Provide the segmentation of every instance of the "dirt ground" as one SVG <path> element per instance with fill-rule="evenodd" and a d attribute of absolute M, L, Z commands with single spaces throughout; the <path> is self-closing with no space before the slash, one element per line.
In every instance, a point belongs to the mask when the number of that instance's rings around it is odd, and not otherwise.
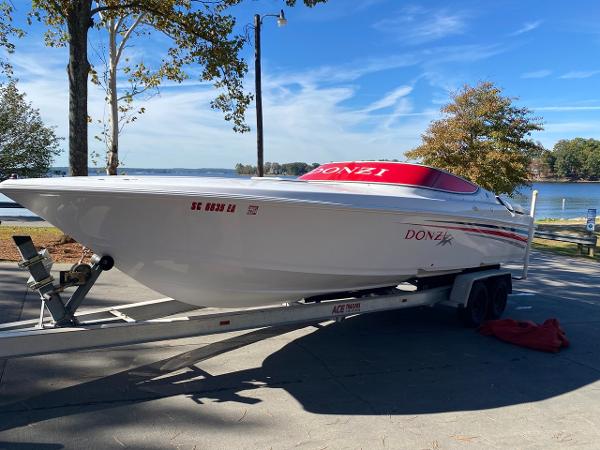
<path fill-rule="evenodd" d="M 62 232 L 56 228 L 50 227 L 24 227 L 2 226 L 0 229 L 0 260 L 9 261 L 20 261 L 21 258 L 15 245 L 12 239 L 12 235 L 29 235 L 32 237 L 34 244 L 38 250 L 47 249 L 52 257 L 54 261 L 64 263 L 75 263 L 79 262 L 83 255 L 84 257 L 83 262 L 89 262 L 89 251 L 84 255 L 84 246 L 70 239 L 66 239 Z"/>

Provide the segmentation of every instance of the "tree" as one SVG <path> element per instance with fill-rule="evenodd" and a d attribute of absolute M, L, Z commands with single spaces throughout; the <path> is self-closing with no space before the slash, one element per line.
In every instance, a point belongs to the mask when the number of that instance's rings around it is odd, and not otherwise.
<path fill-rule="evenodd" d="M 554 176 L 555 171 L 556 155 L 551 151 L 546 150 L 542 155 L 540 159 L 541 159 L 543 170 L 543 176 Z"/>
<path fill-rule="evenodd" d="M 275 162 L 265 162 L 265 174 L 270 175 L 300 176 L 313 170 L 321 164 L 315 163 L 310 164 L 302 162 L 281 163 Z M 242 175 L 252 175 L 256 174 L 256 166 L 237 163 L 235 167 L 236 173 Z"/>
<path fill-rule="evenodd" d="M 92 82 L 102 87 L 106 94 L 105 98 L 109 112 L 109 119 L 100 121 L 103 125 L 102 138 L 96 136 L 96 138 L 103 141 L 106 147 L 106 171 L 108 175 L 116 175 L 119 164 L 119 135 L 125 125 L 136 120 L 137 116 L 133 111 L 133 99 L 159 84 L 161 75 L 171 73 L 175 76 L 179 75 L 179 71 L 167 72 L 162 68 L 154 73 L 147 69 L 142 61 L 133 67 L 127 63 L 121 70 L 124 74 L 129 74 L 130 87 L 120 97 L 117 90 L 119 66 L 123 59 L 128 60 L 124 55 L 124 51 L 128 42 L 133 35 L 147 34 L 139 29 L 145 15 L 143 13 L 136 16 L 131 16 L 127 14 L 118 16 L 99 14 L 102 20 L 98 26 L 106 30 L 108 34 L 108 55 L 101 54 L 105 68 L 100 77 L 95 70 L 92 75 Z M 139 114 L 144 113 L 144 107 L 135 111 Z"/>
<path fill-rule="evenodd" d="M 14 52 L 15 47 L 11 39 L 13 37 L 22 37 L 24 33 L 22 29 L 12 26 L 12 18 L 13 6 L 9 1 L 3 0 L 0 3 L 0 50 L 3 49 L 9 54 Z M 12 76 L 12 67 L 7 59 L 0 55 L 0 75 L 4 74 L 9 80 Z"/>
<path fill-rule="evenodd" d="M 596 179 L 600 177 L 600 141 L 593 139 L 576 138 L 568 140 L 561 140 L 556 143 L 552 152 L 555 159 L 555 172 L 558 177 L 574 179 Z"/>
<path fill-rule="evenodd" d="M 442 107 L 443 118 L 433 121 L 422 137 L 422 145 L 406 153 L 407 158 L 421 161 L 425 164 L 441 168 L 470 180 L 483 187 L 499 194 L 504 193 L 511 195 L 518 186 L 528 184 L 530 179 L 529 169 L 532 158 L 541 155 L 543 147 L 531 139 L 531 132 L 543 130 L 541 118 L 533 117 L 529 109 L 513 105 L 513 98 L 501 96 L 501 90 L 490 82 L 483 82 L 474 87 L 466 85 L 460 90 L 452 95 L 452 102 Z"/>
<path fill-rule="evenodd" d="M 555 168 L 557 176 L 572 179 L 580 178 L 582 174 L 583 153 L 579 147 L 577 138 L 572 140 L 561 140 L 556 143 L 553 150 L 555 157 Z"/>
<path fill-rule="evenodd" d="M 92 76 L 92 82 L 102 87 L 106 94 L 105 99 L 109 112 L 107 121 L 105 116 L 100 122 L 103 128 L 100 136 L 94 136 L 98 140 L 103 141 L 106 147 L 106 171 L 108 175 L 116 175 L 119 164 L 119 137 L 124 127 L 128 124 L 136 121 L 139 115 L 145 113 L 145 107 L 136 107 L 133 100 L 143 95 L 146 99 L 158 93 L 158 89 L 163 79 L 177 82 L 181 82 L 189 76 L 182 69 L 183 60 L 174 61 L 170 58 L 163 59 L 158 67 L 149 67 L 144 61 L 143 56 L 133 62 L 125 51 L 134 37 L 148 38 L 154 28 L 145 19 L 147 13 L 136 14 L 118 13 L 108 14 L 99 13 L 101 20 L 96 26 L 108 34 L 108 51 L 103 51 L 103 45 L 99 52 L 104 67 L 101 72 L 93 71 Z M 129 87 L 118 90 L 117 86 L 120 78 L 126 78 Z"/>
<path fill-rule="evenodd" d="M 0 86 L 0 180 L 8 177 L 13 173 L 25 177 L 37 177 L 46 175 L 51 165 L 54 156 L 60 153 L 58 148 L 59 140 L 56 136 L 53 129 L 45 126 L 40 116 L 39 111 L 26 102 L 23 94 L 19 92 L 14 81 L 4 86 Z"/>
<path fill-rule="evenodd" d="M 87 48 L 88 30 L 93 26 L 95 17 L 101 13 L 107 18 L 129 15 L 137 16 L 144 15 L 145 22 L 171 39 L 172 44 L 167 53 L 169 61 L 176 67 L 196 63 L 203 67 L 200 78 L 206 81 L 212 81 L 221 92 L 213 101 L 211 106 L 224 112 L 226 120 L 232 121 L 236 130 L 241 131 L 248 130 L 244 120 L 244 113 L 252 98 L 243 91 L 242 81 L 248 67 L 239 55 L 244 43 L 243 36 L 232 34 L 235 23 L 233 16 L 224 13 L 228 8 L 238 4 L 244 0 L 106 0 L 93 4 L 93 0 L 32 0 L 34 17 L 45 22 L 50 27 L 45 39 L 49 45 L 69 45 L 68 75 L 69 79 L 69 155 L 70 171 L 72 175 L 87 175 L 88 144 L 87 137 L 88 118 L 87 107 L 87 83 L 90 70 Z M 303 0 L 308 7 L 327 0 Z M 286 4 L 293 6 L 297 0 L 286 0 Z"/>
<path fill-rule="evenodd" d="M 588 179 L 592 180 L 596 180 L 600 179 L 600 141 L 593 139 L 588 139 L 586 147 L 586 157 L 584 167 L 585 172 Z"/>

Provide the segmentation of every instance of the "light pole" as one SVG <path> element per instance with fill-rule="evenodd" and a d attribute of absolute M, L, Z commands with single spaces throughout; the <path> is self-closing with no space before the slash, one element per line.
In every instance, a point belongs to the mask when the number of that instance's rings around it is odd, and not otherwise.
<path fill-rule="evenodd" d="M 278 15 L 270 14 L 262 16 L 255 13 L 254 20 L 255 42 L 255 85 L 256 107 L 256 119 L 257 141 L 257 175 L 260 177 L 264 176 L 264 156 L 262 102 L 261 71 L 261 43 L 260 38 L 262 21 L 266 17 L 277 17 L 277 23 L 280 28 L 288 24 L 282 9 Z"/>

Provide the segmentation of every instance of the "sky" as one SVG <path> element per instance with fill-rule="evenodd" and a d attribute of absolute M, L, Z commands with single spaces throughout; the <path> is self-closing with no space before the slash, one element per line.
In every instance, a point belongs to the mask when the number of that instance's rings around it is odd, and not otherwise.
<path fill-rule="evenodd" d="M 276 14 L 283 7 L 289 24 L 279 29 L 275 18 L 265 17 L 262 30 L 262 63 L 265 161 L 289 162 L 293 161 L 318 162 L 379 159 L 404 159 L 403 153 L 418 145 L 431 120 L 440 118 L 439 108 L 449 101 L 451 94 L 466 84 L 491 81 L 503 89 L 504 96 L 517 97 L 516 104 L 530 108 L 544 123 L 544 130 L 533 136 L 549 149 L 559 140 L 579 137 L 600 139 L 600 2 L 589 0 L 566 2 L 557 0 L 442 1 L 366 0 L 332 0 L 310 9 L 300 4 L 287 9 L 281 0 L 248 0 L 232 10 L 241 33 L 257 14 Z M 147 112 L 123 130 L 120 149 L 123 167 L 171 168 L 232 167 L 237 163 L 256 163 L 255 106 L 249 107 L 246 118 L 253 131 L 236 135 L 220 113 L 209 106 L 216 93 L 214 87 L 193 77 L 199 68 L 190 68 L 191 78 L 180 86 L 169 82 L 161 87 L 160 93 L 138 103 Z M 67 50 L 45 47 L 43 24 L 26 25 L 30 1 L 14 0 L 16 22 L 29 33 L 17 43 L 16 53 L 10 57 L 22 91 L 61 138 L 64 151 L 55 161 L 56 166 L 67 166 L 68 111 Z M 149 64 L 158 59 L 165 42 L 158 35 L 132 40 L 126 51 L 132 60 L 142 57 Z M 105 110 L 103 90 L 90 84 L 89 111 L 94 120 L 102 119 Z M 251 93 L 254 88 L 253 41 L 241 52 L 250 67 L 244 86 Z M 106 37 L 93 32 L 89 40 L 91 63 L 100 64 L 96 55 Z M 102 155 L 105 146 L 92 137 L 100 132 L 97 124 L 90 125 L 90 149 Z"/>

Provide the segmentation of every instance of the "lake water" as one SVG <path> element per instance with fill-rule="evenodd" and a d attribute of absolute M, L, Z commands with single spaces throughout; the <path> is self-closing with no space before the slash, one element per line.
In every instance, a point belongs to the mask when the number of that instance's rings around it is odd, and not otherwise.
<path fill-rule="evenodd" d="M 522 189 L 520 194 L 515 196 L 513 202 L 521 204 L 525 210 L 529 210 L 531 193 L 533 189 L 539 190 L 536 218 L 571 218 L 586 217 L 588 208 L 596 208 L 600 213 L 600 183 L 545 183 L 534 183 L 531 188 Z M 237 177 L 235 170 L 231 169 L 137 169 L 131 168 L 126 170 L 127 175 L 182 176 L 204 176 Z M 31 212 L 21 209 L 0 209 L 0 218 L 10 216 L 34 216 Z M 0 202 L 11 200 L 0 194 Z"/>
<path fill-rule="evenodd" d="M 535 189 L 539 191 L 536 212 L 536 218 L 560 218 L 562 219 L 586 217 L 588 208 L 595 208 L 600 214 L 600 183 L 555 183 L 546 182 L 542 183 L 534 183 L 531 188 L 522 190 L 522 195 L 515 195 L 515 201 L 520 204 L 529 211 L 531 194 L 532 190 Z"/>

